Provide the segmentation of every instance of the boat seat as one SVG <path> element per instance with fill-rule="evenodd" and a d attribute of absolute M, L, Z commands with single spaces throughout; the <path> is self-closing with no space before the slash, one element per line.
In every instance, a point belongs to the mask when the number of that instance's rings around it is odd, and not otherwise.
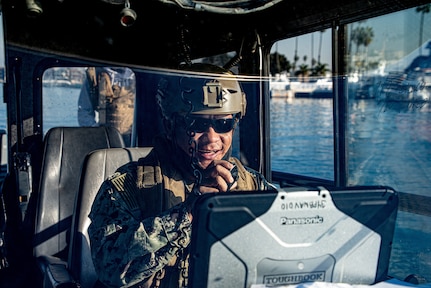
<path fill-rule="evenodd" d="M 45 136 L 44 141 L 43 159 L 41 168 L 39 188 L 38 193 L 32 194 L 37 197 L 34 234 L 33 243 L 33 255 L 37 257 L 41 255 L 48 255 L 61 256 L 66 259 L 68 250 L 67 247 L 71 224 L 75 198 L 79 187 L 79 180 L 81 176 L 81 169 L 85 156 L 90 152 L 97 149 L 116 147 L 124 147 L 124 141 L 119 131 L 112 127 L 54 127 L 49 130 Z"/>
<path fill-rule="evenodd" d="M 97 275 L 94 268 L 91 255 L 89 238 L 87 230 L 91 222 L 88 217 L 95 197 L 102 183 L 120 167 L 132 161 L 136 161 L 140 158 L 144 157 L 153 149 L 149 147 L 135 147 L 133 148 L 122 148 L 102 149 L 89 153 L 84 161 L 79 189 L 75 201 L 75 210 L 73 218 L 71 234 L 71 243 L 67 262 L 60 262 L 56 259 L 51 257 L 40 257 L 43 262 L 48 264 L 44 277 L 44 287 L 76 287 L 89 288 L 93 287 L 97 281 Z"/>

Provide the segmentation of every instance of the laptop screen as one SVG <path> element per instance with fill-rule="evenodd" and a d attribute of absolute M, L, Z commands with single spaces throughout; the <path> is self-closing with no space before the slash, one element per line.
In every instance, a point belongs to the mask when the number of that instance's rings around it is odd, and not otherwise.
<path fill-rule="evenodd" d="M 189 277 L 191 287 L 251 287 L 255 285 L 276 286 L 318 281 L 355 284 L 372 284 L 386 279 L 398 205 L 398 195 L 391 187 L 361 187 L 338 190 L 291 188 L 274 192 L 255 192 L 215 193 L 203 195 L 196 203 L 194 210 Z"/>

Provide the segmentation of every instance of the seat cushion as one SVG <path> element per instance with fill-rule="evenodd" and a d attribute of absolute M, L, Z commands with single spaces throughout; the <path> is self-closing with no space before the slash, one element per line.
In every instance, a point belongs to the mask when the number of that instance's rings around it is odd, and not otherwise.
<path fill-rule="evenodd" d="M 147 146 L 142 148 L 121 148 L 105 149 L 94 151 L 87 156 L 84 163 L 82 172 L 80 188 L 76 200 L 75 212 L 73 220 L 71 237 L 72 243 L 69 253 L 69 265 L 71 273 L 74 277 L 81 285 L 81 287 L 93 287 L 97 280 L 97 276 L 93 264 L 91 256 L 89 236 L 87 231 L 91 221 L 88 217 L 95 197 L 102 183 L 120 167 L 132 161 L 136 161 L 140 158 L 144 157 L 153 149 Z"/>
<path fill-rule="evenodd" d="M 121 135 L 115 128 L 109 127 L 56 127 L 49 130 L 46 135 L 44 141 L 44 149 L 43 160 L 41 170 L 39 191 L 33 194 L 38 197 L 36 212 L 35 234 L 33 242 L 34 256 L 47 255 L 58 255 L 62 252 L 67 253 L 68 236 L 72 220 L 72 212 L 74 207 L 75 197 L 79 187 L 79 182 L 83 161 L 86 155 L 92 151 L 99 149 L 117 147 L 124 147 L 124 143 Z"/>

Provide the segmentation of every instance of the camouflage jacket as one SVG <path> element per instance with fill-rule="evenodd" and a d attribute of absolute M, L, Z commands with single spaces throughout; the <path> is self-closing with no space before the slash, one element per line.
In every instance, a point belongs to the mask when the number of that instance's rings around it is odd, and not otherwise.
<path fill-rule="evenodd" d="M 179 157 L 168 158 L 169 144 L 162 142 L 158 143 L 149 155 L 136 162 L 132 162 L 122 167 L 102 184 L 94 202 L 89 216 L 92 222 L 88 230 L 90 238 L 93 262 L 101 282 L 109 287 L 187 287 L 188 257 L 187 249 L 191 238 L 191 222 L 188 216 L 190 209 L 188 204 L 194 183 L 192 177 L 183 177 L 185 169 L 177 169 L 179 162 L 171 159 Z M 238 186 L 235 190 L 265 190 L 275 188 L 266 181 L 262 175 L 242 165 L 238 159 L 232 157 L 228 160 L 235 162 L 239 171 Z"/>
<path fill-rule="evenodd" d="M 84 81 L 78 100 L 78 122 L 80 126 L 101 126 L 105 125 L 115 127 L 122 134 L 130 134 L 132 130 L 135 92 L 135 77 L 133 71 L 127 68 L 111 68 L 107 67 L 101 68 L 89 67 L 86 71 L 87 76 Z M 97 110 L 98 116 L 96 117 L 96 112 Z"/>

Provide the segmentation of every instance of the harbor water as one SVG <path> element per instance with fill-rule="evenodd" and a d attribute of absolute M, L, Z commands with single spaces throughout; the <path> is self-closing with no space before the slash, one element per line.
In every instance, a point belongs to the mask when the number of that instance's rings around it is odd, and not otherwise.
<path fill-rule="evenodd" d="M 352 99 L 348 101 L 347 127 L 348 141 L 347 146 L 349 151 L 347 155 L 349 166 L 349 185 L 383 185 L 392 187 L 397 191 L 431 197 L 431 108 L 429 103 L 388 102 L 372 99 Z M 273 170 L 286 172 L 334 180 L 332 99 L 294 98 L 272 98 L 271 103 L 271 157 Z M 404 279 L 410 274 L 419 274 L 431 282 L 431 222 L 429 217 L 398 211 L 397 220 L 391 256 L 389 274 L 399 279 Z M 409 203 L 412 207 L 421 206 L 422 203 Z"/>

